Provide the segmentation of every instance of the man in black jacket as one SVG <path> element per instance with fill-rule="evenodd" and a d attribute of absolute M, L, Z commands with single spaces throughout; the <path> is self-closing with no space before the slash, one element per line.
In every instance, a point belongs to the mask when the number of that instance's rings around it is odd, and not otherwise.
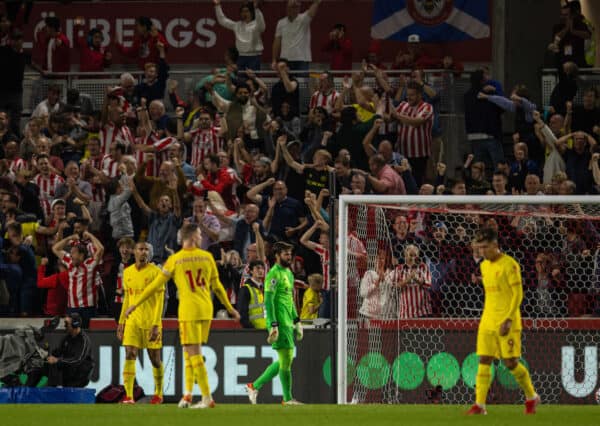
<path fill-rule="evenodd" d="M 504 155 L 502 145 L 502 122 L 501 118 L 502 110 L 496 105 L 484 100 L 480 93 L 486 93 L 487 90 L 493 90 L 493 88 L 485 85 L 485 82 L 483 70 L 478 70 L 471 74 L 471 88 L 464 94 L 465 124 L 467 138 L 472 147 L 475 161 L 483 161 L 486 165 L 486 169 L 494 171 L 498 163 L 504 159 Z"/>
<path fill-rule="evenodd" d="M 47 357 L 45 366 L 30 373 L 28 379 L 27 386 L 35 386 L 43 375 L 48 376 L 48 386 L 53 386 L 76 387 L 83 388 L 88 384 L 95 364 L 91 354 L 91 343 L 89 338 L 86 333 L 82 330 L 82 319 L 80 315 L 76 313 L 72 313 L 65 317 L 64 322 L 67 335 L 61 341 L 58 347 L 51 352 L 52 354 Z"/>
<path fill-rule="evenodd" d="M 4 45 L 0 45 L 0 63 L 3 65 L 0 68 L 0 108 L 9 112 L 10 118 L 11 131 L 15 134 L 20 134 L 20 120 L 23 107 L 22 103 L 24 74 L 26 65 L 31 62 L 30 56 L 23 51 L 23 34 L 18 31 L 14 31 L 8 38 L 9 42 Z M 3 144 L 8 141 L 2 140 Z"/>

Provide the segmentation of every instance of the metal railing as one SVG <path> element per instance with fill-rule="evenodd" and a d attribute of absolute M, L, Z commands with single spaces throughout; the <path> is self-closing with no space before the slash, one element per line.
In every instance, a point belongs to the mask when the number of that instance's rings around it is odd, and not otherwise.
<path fill-rule="evenodd" d="M 463 96 L 470 86 L 468 72 L 458 76 L 443 70 L 425 70 L 426 81 L 436 90 L 440 98 L 438 107 L 444 142 L 445 160 L 450 171 L 463 162 L 463 155 L 471 149 L 466 141 L 464 126 Z M 63 99 L 68 88 L 74 88 L 90 96 L 95 109 L 101 109 L 107 87 L 119 84 L 120 71 L 114 71 L 99 73 L 86 73 L 72 72 L 53 75 L 51 79 L 42 78 L 36 73 L 27 73 L 24 83 L 23 101 L 25 115 L 29 113 L 46 97 L 48 86 L 52 84 L 59 84 L 63 90 Z M 198 81 L 203 77 L 212 73 L 211 69 L 197 69 L 193 70 L 171 70 L 168 78 L 178 80 L 178 93 L 183 98 L 193 91 Z M 317 77 L 323 70 L 314 70 L 297 77 L 300 90 L 300 104 L 305 114 L 312 94 L 316 88 L 318 81 Z M 261 71 L 256 73 L 265 83 L 269 89 L 279 80 L 274 71 Z M 400 77 L 410 75 L 410 70 L 387 71 L 390 85 L 397 88 Z M 337 91 L 342 91 L 343 77 L 354 71 L 334 71 L 334 84 Z M 366 84 L 376 87 L 375 77 L 367 76 L 365 80 Z M 164 102 L 168 110 L 172 110 L 167 93 Z M 142 77 L 142 71 L 130 72 L 138 79 Z"/>
<path fill-rule="evenodd" d="M 600 86 L 600 68 L 584 68 L 579 70 L 578 85 L 579 89 L 574 100 L 574 104 L 581 104 L 583 100 L 583 93 L 587 88 Z M 553 90 L 559 80 L 558 75 L 558 70 L 555 68 L 546 68 L 542 70 L 541 80 L 542 96 L 542 104 L 546 106 L 550 104 L 550 98 Z"/>
<path fill-rule="evenodd" d="M 91 96 L 95 108 L 99 109 L 102 104 L 107 86 L 117 85 L 121 71 L 115 72 L 87 73 L 73 72 L 52 74 L 51 78 L 43 78 L 37 73 L 29 72 L 25 74 L 23 97 L 24 115 L 28 114 L 34 109 L 36 105 L 46 97 L 48 86 L 54 84 L 62 87 L 64 96 L 67 89 L 74 88 Z M 458 77 L 444 70 L 425 70 L 427 82 L 440 94 L 440 111 L 444 113 L 458 113 L 462 108 L 462 96 L 469 86 L 468 74 Z M 179 85 L 178 91 L 181 97 L 195 89 L 196 83 L 203 77 L 212 73 L 212 69 L 199 69 L 195 70 L 171 70 L 168 77 L 178 81 Z M 317 79 L 309 77 L 298 77 L 301 99 L 301 105 L 308 105 L 311 95 L 316 88 Z M 269 89 L 279 80 L 274 71 L 259 71 L 255 73 L 261 77 Z M 400 75 L 409 75 L 411 70 L 388 71 L 388 76 L 392 87 L 397 87 Z M 350 74 L 353 70 L 333 72 L 336 90 L 341 91 L 344 76 Z M 131 74 L 138 79 L 142 78 L 142 71 L 132 71 Z M 366 83 L 375 86 L 375 79 L 367 76 Z M 308 71 L 309 76 L 320 74 L 321 70 Z M 169 109 L 168 98 L 165 96 L 166 105 Z M 297 73 L 304 76 L 308 73 Z"/>

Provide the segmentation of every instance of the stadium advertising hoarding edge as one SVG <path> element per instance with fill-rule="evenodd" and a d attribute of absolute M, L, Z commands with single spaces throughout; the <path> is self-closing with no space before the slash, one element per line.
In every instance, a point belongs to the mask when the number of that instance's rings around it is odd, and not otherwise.
<path fill-rule="evenodd" d="M 371 347 L 363 352 L 349 353 L 348 382 L 359 381 L 371 392 L 394 392 L 401 403 L 427 403 L 427 390 L 439 384 L 444 388 L 442 403 L 459 403 L 473 391 L 477 361 L 474 353 L 476 330 L 419 330 L 411 329 L 394 347 L 385 340 L 391 339 L 397 340 L 397 334 L 383 331 L 382 336 L 383 350 Z M 557 331 L 524 331 L 524 351 L 523 358 L 544 401 L 548 403 L 592 403 L 598 385 L 598 352 L 597 333 L 593 330 L 563 330 Z M 216 401 L 227 403 L 247 403 L 244 385 L 256 378 L 276 357 L 276 353 L 265 341 L 265 333 L 257 331 L 235 331 L 213 330 L 208 345 L 203 347 L 210 384 Z M 330 403 L 330 338 L 327 330 L 307 330 L 303 341 L 298 345 L 293 371 L 293 389 L 295 398 L 310 403 Z M 124 356 L 124 351 L 113 332 L 95 331 L 90 334 L 97 366 L 89 387 L 99 390 L 111 383 L 120 383 Z M 165 330 L 163 340 L 163 360 L 165 367 L 165 396 L 167 401 L 177 401 L 183 392 L 183 358 L 176 331 Z M 503 366 L 495 365 L 490 403 L 520 403 L 520 393 L 510 373 Z M 137 382 L 151 395 L 153 387 L 152 367 L 145 353 L 137 365 Z M 260 390 L 260 403 L 275 403 L 281 401 L 281 388 L 277 379 Z M 54 334 L 50 341 L 55 341 L 60 335 Z M 349 400 L 353 393 L 349 387 Z M 411 339 L 422 344 L 412 344 Z"/>

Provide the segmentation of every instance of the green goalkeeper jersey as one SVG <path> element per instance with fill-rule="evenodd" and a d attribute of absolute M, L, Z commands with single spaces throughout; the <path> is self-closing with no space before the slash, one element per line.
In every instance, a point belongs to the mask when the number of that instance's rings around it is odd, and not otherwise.
<path fill-rule="evenodd" d="M 267 321 L 267 326 L 270 330 L 272 322 L 277 322 L 279 327 L 294 327 L 294 321 L 298 316 L 294 301 L 293 293 L 294 287 L 294 276 L 290 269 L 276 263 L 268 272 L 265 279 L 265 305 Z"/>

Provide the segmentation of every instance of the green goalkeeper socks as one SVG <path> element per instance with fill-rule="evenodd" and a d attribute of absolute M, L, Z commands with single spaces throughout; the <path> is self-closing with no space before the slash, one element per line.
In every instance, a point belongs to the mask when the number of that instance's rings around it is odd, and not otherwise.
<path fill-rule="evenodd" d="M 292 383 L 291 366 L 293 358 L 293 349 L 281 349 L 277 351 L 279 358 L 279 377 L 281 382 L 283 394 L 283 398 L 286 402 L 292 399 Z"/>
<path fill-rule="evenodd" d="M 264 385 L 272 380 L 275 376 L 279 375 L 282 387 L 284 401 L 289 401 L 292 397 L 292 391 L 291 393 L 292 383 L 291 366 L 293 359 L 293 349 L 279 349 L 277 352 L 279 360 L 271 364 L 256 381 L 254 381 L 253 385 L 256 390 L 260 390 Z"/>
<path fill-rule="evenodd" d="M 269 382 L 278 374 L 279 370 L 279 362 L 273 362 L 253 384 L 253 385 L 256 390 L 260 390 L 264 385 Z"/>

